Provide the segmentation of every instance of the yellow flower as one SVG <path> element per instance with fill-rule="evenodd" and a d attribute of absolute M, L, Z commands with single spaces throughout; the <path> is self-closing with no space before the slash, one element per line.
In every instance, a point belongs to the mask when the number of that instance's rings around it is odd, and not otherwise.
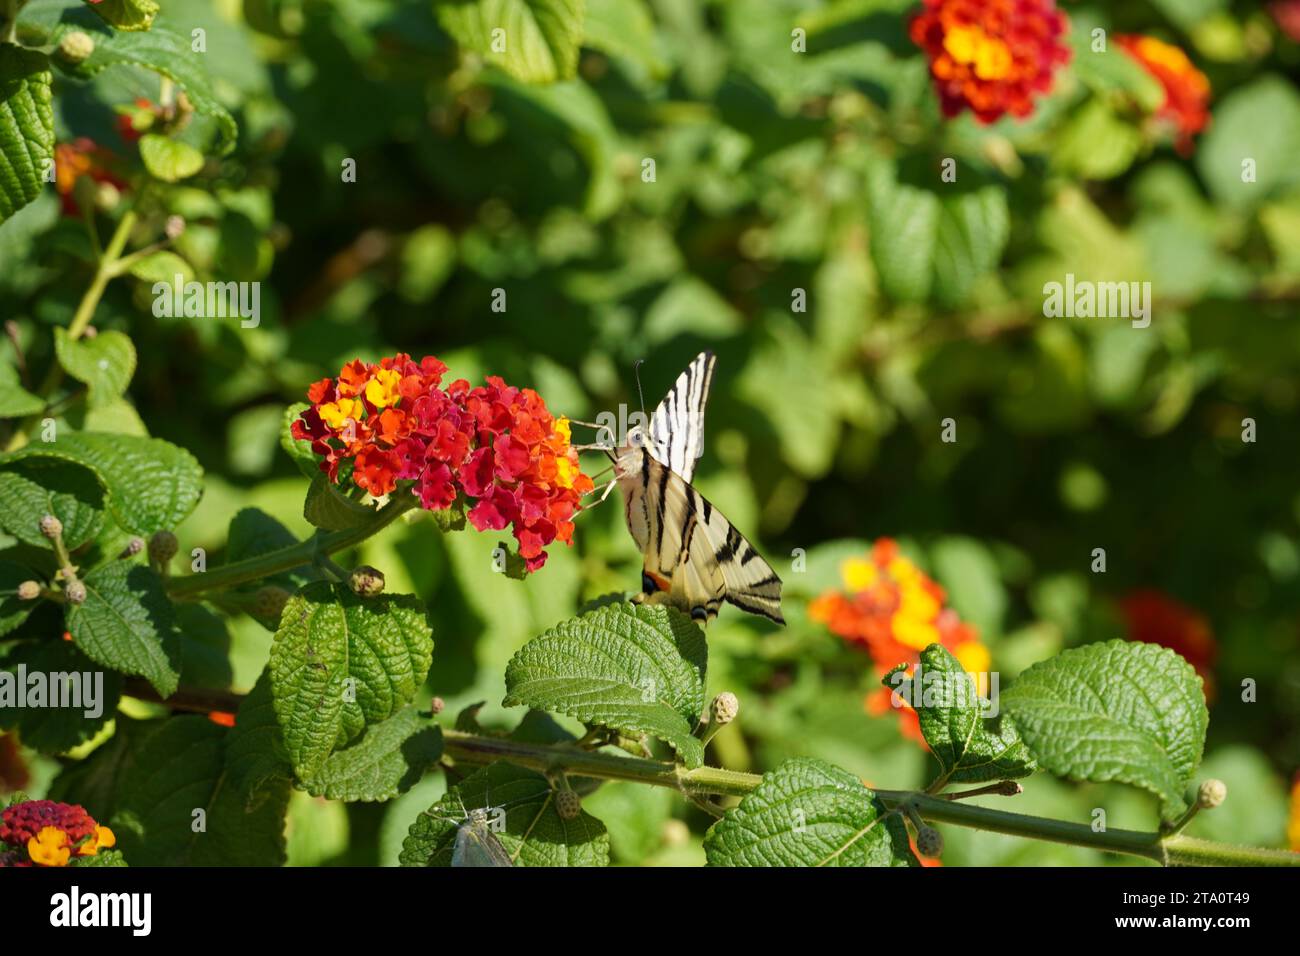
<path fill-rule="evenodd" d="M 969 641 L 960 645 L 952 652 L 966 672 L 972 674 L 981 674 L 990 672 L 991 658 L 986 647 L 977 641 Z"/>
<path fill-rule="evenodd" d="M 400 398 L 399 387 L 401 380 L 401 375 L 397 370 L 380 368 L 374 370 L 372 377 L 365 387 L 365 395 L 367 400 L 378 409 L 386 408 L 397 403 Z"/>
<path fill-rule="evenodd" d="M 939 633 L 931 618 L 917 617 L 900 610 L 893 618 L 891 622 L 893 635 L 896 640 L 909 647 L 920 650 L 940 640 Z"/>
<path fill-rule="evenodd" d="M 97 825 L 96 830 L 81 846 L 78 850 L 78 856 L 95 856 L 100 849 L 107 849 L 115 846 L 115 835 L 111 829 L 105 826 Z"/>
<path fill-rule="evenodd" d="M 32 862 L 44 866 L 67 866 L 71 851 L 66 833 L 56 827 L 46 826 L 35 836 L 29 839 L 27 849 Z"/>
<path fill-rule="evenodd" d="M 876 583 L 879 574 L 876 564 L 867 558 L 850 558 L 841 563 L 841 575 L 847 589 L 851 592 L 860 592 L 866 590 Z"/>
<path fill-rule="evenodd" d="M 567 456 L 558 456 L 556 459 L 556 482 L 560 488 L 571 488 L 578 469 L 569 459 Z"/>
<path fill-rule="evenodd" d="M 339 429 L 348 418 L 358 422 L 362 415 L 364 407 L 360 401 L 355 399 L 341 399 L 337 402 L 324 404 L 318 407 L 317 411 L 322 421 L 332 429 Z"/>
<path fill-rule="evenodd" d="M 972 64 L 976 77 L 983 80 L 997 80 L 1007 76 L 1012 66 L 1012 58 L 1009 48 L 1002 40 L 988 35 L 976 25 L 952 27 L 945 36 L 943 42 L 945 51 L 961 64 Z"/>
<path fill-rule="evenodd" d="M 559 417 L 554 424 L 554 429 L 555 433 L 561 436 L 565 444 L 571 444 L 571 428 L 569 420 L 564 417 Z"/>

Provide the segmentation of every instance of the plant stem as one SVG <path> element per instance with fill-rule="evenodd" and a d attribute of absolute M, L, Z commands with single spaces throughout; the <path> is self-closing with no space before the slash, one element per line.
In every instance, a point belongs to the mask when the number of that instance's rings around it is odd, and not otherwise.
<path fill-rule="evenodd" d="M 370 519 L 354 528 L 340 531 L 322 532 L 300 543 L 203 572 L 172 579 L 166 583 L 169 596 L 179 599 L 190 598 L 207 591 L 228 588 L 313 563 L 319 555 L 327 555 L 355 546 L 381 530 L 401 515 L 418 504 L 418 500 L 412 493 L 399 494 L 375 512 Z"/>
<path fill-rule="evenodd" d="M 115 275 L 115 265 L 122 252 L 137 221 L 135 210 L 127 210 L 123 215 L 103 253 L 97 260 L 96 269 L 91 281 L 80 301 L 67 331 L 69 338 L 75 341 L 81 337 L 93 318 L 97 307 L 108 284 Z M 26 445 L 28 435 L 46 412 L 44 408 L 40 413 L 31 416 L 18 427 L 5 447 L 6 452 Z M 37 394 L 48 400 L 63 379 L 63 370 L 56 358 L 52 363 Z"/>

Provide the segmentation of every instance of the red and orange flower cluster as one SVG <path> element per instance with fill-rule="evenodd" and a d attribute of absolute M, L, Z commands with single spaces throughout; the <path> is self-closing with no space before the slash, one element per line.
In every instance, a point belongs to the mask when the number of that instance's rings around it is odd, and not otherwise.
<path fill-rule="evenodd" d="M 1006 113 L 1022 119 L 1032 113 L 1035 97 L 1050 91 L 1055 71 L 1070 60 L 1071 50 L 1063 41 L 1069 21 L 1052 0 L 924 0 L 924 8 L 910 23 L 910 38 L 925 51 L 944 115 L 952 117 L 969 108 L 981 123 L 993 123 Z"/>
<path fill-rule="evenodd" d="M 921 649 L 938 642 L 952 653 L 970 674 L 987 673 L 991 657 L 972 626 L 961 621 L 955 611 L 945 606 L 946 591 L 899 552 L 896 542 L 886 537 L 875 542 L 868 557 L 845 560 L 840 569 L 846 592 L 828 591 L 809 604 L 809 617 L 826 624 L 831 631 L 849 642 L 861 645 L 872 657 L 880 677 L 900 664 L 916 665 Z M 869 695 L 865 704 L 872 714 L 882 714 L 891 708 L 891 690 L 883 686 Z M 906 705 L 900 712 L 904 734 L 922 741 L 917 714 Z"/>
<path fill-rule="evenodd" d="M 100 850 L 113 847 L 116 841 L 113 832 L 107 827 L 99 825 L 80 805 L 70 805 L 47 800 L 34 800 L 10 805 L 0 816 L 0 866 L 66 866 L 75 857 L 95 856 Z"/>
<path fill-rule="evenodd" d="M 1157 117 L 1172 124 L 1176 132 L 1176 148 L 1185 155 L 1191 153 L 1194 136 L 1205 128 L 1210 118 L 1208 105 L 1211 91 L 1209 81 L 1180 48 L 1149 36 L 1123 35 L 1115 38 L 1119 46 L 1141 66 L 1161 83 L 1165 94 L 1164 102 L 1157 112 Z"/>
<path fill-rule="evenodd" d="M 528 570 L 538 570 L 546 560 L 545 547 L 555 540 L 572 544 L 573 520 L 583 496 L 594 487 L 589 476 L 582 473 L 566 419 L 552 416 L 542 398 L 532 389 L 512 387 L 496 376 L 474 389 L 463 378 L 441 387 L 447 367 L 432 355 L 417 362 L 404 353 L 373 363 L 356 360 L 345 365 L 337 378 L 318 381 L 307 392 L 312 405 L 291 425 L 293 437 L 311 442 L 313 451 L 323 459 L 320 467 L 334 483 L 348 481 L 376 498 L 394 492 L 399 481 L 411 481 L 424 509 L 447 510 L 462 494 L 470 505 L 467 519 L 479 530 L 512 528 Z"/>
<path fill-rule="evenodd" d="M 128 185 L 115 171 L 116 159 L 113 153 L 86 137 L 81 137 L 69 143 L 59 143 L 55 149 L 55 185 L 61 201 L 63 215 L 76 216 L 81 213 L 74 193 L 78 180 L 85 177 L 98 184 L 108 184 L 120 191 L 128 189 Z"/>

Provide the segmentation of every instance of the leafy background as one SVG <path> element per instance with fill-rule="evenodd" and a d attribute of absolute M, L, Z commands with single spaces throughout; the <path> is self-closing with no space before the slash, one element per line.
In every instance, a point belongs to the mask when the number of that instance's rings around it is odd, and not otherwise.
<path fill-rule="evenodd" d="M 1229 806 L 1197 820 L 1191 832 L 1226 840 L 1285 846 L 1287 782 L 1300 763 L 1300 501 L 1295 423 L 1300 394 L 1300 98 L 1294 84 L 1300 50 L 1254 2 L 1067 3 L 1075 58 L 1028 122 L 941 121 L 922 57 L 905 35 L 909 2 L 866 0 L 478 0 L 474 2 L 167 0 L 155 27 L 208 31 L 203 65 L 212 100 L 182 136 L 209 157 L 198 176 L 155 190 L 153 200 L 190 221 L 175 249 L 199 278 L 262 280 L 261 325 L 153 317 L 146 280 L 114 283 L 95 316 L 98 330 L 129 332 L 138 359 L 124 403 L 108 402 L 118 427 L 167 439 L 191 451 L 207 474 L 200 506 L 176 530 L 183 554 L 202 546 L 219 562 L 235 512 L 259 507 L 301 537 L 304 479 L 278 445 L 282 412 L 308 385 L 354 357 L 434 353 L 471 381 L 489 372 L 538 388 L 552 408 L 578 418 L 639 401 L 630 371 L 636 359 L 651 403 L 700 347 L 720 355 L 698 487 L 757 541 L 787 582 L 786 631 L 727 610 L 709 632 L 709 692 L 736 691 L 743 717 L 711 744 L 712 758 L 736 769 L 769 770 L 788 758 L 822 758 L 885 788 L 922 785 L 931 773 L 923 750 L 861 704 L 874 683 L 868 659 L 805 618 L 805 600 L 838 583 L 837 562 L 882 534 L 899 538 L 991 648 L 995 668 L 1012 675 L 1066 647 L 1125 635 L 1113 601 L 1136 588 L 1158 588 L 1206 615 L 1218 647 L 1205 775 L 1229 782 Z M 385 569 L 390 593 L 416 593 L 429 605 L 437 651 L 420 699 L 441 695 L 451 712 L 480 701 L 483 726 L 509 726 L 503 674 L 514 651 L 594 597 L 635 587 L 640 562 L 614 502 L 581 517 L 576 542 L 523 584 L 492 572 L 494 536 L 402 523 L 362 547 L 358 559 Z M 38 361 L 89 281 L 83 232 L 50 188 L 0 226 L 0 307 Z M 1088 49 L 1091 27 L 1162 35 L 1186 49 L 1214 86 L 1213 123 L 1185 158 L 1140 118 L 1150 80 Z M 395 863 L 410 821 L 443 790 L 437 774 L 389 804 L 350 804 L 292 793 L 288 834 L 290 863 Z M 706 818 L 663 791 L 610 783 L 583 802 L 608 827 L 614 863 L 700 863 Z M 128 64 L 59 82 L 54 119 L 58 142 L 88 135 L 125 158 L 137 152 L 117 134 L 114 106 L 159 96 L 159 75 Z M 1041 286 L 1068 273 L 1100 280 L 1150 280 L 1157 301 L 1148 330 L 1117 320 L 1043 318 Z M 1113 826 L 1150 827 L 1155 800 L 1119 787 L 1067 785 L 1038 774 L 1016 802 L 1022 811 L 1085 821 L 1101 805 Z M 248 615 L 186 623 L 218 648 L 212 681 L 250 691 L 267 659 L 271 634 Z M 947 828 L 946 864 L 1112 863 L 1094 852 Z M 473 55 L 500 7 L 528 40 L 502 59 Z M 163 744 L 211 760 L 210 731 L 186 718 Z M 35 794 L 47 790 L 61 763 L 27 750 Z M 958 183 L 938 181 L 941 158 L 958 159 Z M 1257 160 L 1258 182 L 1240 182 L 1241 157 Z M 1107 573 L 1089 573 L 1095 547 L 1107 549 Z M 807 30 L 808 53 L 791 53 L 793 28 Z M 1258 703 L 1239 701 L 1244 678 L 1258 682 Z M 957 443 L 939 440 L 943 418 L 957 421 Z M 1240 441 L 1244 417 L 1257 421 L 1258 441 Z M 495 288 L 507 290 L 507 312 L 490 310 Z M 791 311 L 793 289 L 806 290 L 807 312 Z M 356 160 L 356 182 L 341 181 L 344 160 Z M 655 159 L 655 182 L 642 181 L 643 159 Z M 228 153 L 227 111 L 239 133 Z"/>

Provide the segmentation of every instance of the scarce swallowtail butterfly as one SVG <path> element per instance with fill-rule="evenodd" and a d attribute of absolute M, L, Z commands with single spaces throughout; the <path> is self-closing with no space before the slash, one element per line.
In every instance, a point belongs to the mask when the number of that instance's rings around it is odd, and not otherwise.
<path fill-rule="evenodd" d="M 690 484 L 702 448 L 704 414 L 716 361 L 713 352 L 700 353 L 686 368 L 650 418 L 647 430 L 639 425 L 628 430 L 622 447 L 608 453 L 614 463 L 615 481 L 623 494 L 627 527 L 644 555 L 642 593 L 633 600 L 669 604 L 702 621 L 713 619 L 724 601 L 784 625 L 780 607 L 781 579 L 744 536 Z"/>

